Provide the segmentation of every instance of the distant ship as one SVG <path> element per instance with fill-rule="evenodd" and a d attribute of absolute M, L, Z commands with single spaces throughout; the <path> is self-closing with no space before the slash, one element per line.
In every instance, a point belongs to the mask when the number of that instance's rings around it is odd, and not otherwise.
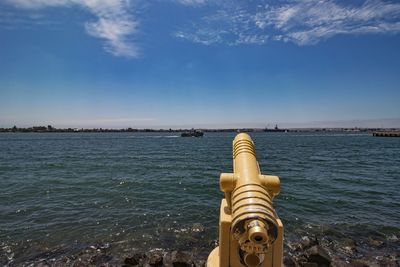
<path fill-rule="evenodd" d="M 192 129 L 193 130 L 181 133 L 181 137 L 201 137 L 205 134 L 201 131 L 200 131 Z"/>
<path fill-rule="evenodd" d="M 267 132 L 288 132 L 288 130 L 286 129 L 279 129 L 277 124 L 276 124 L 274 129 L 268 129 L 267 127 L 262 131 Z"/>

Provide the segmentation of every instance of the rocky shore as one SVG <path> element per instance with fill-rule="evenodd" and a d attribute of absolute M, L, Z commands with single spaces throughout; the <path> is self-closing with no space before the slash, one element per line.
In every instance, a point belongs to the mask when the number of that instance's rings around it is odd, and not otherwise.
<path fill-rule="evenodd" d="M 397 235 L 388 235 L 375 231 L 366 231 L 357 236 L 350 237 L 344 233 L 340 235 L 329 234 L 329 229 L 322 235 L 304 235 L 295 240 L 285 241 L 284 260 L 284 266 L 291 267 L 343 266 L 362 267 L 391 266 L 400 266 L 400 241 Z M 131 267 L 135 266 L 140 267 L 202 267 L 206 265 L 207 254 L 216 244 L 210 244 L 208 248 L 203 248 L 203 252 L 193 247 L 186 250 L 172 250 L 154 249 L 147 251 L 143 251 L 133 248 L 131 253 L 119 253 L 118 244 L 103 243 L 88 246 L 75 253 L 67 254 L 65 250 L 61 249 L 46 250 L 24 261 L 13 260 L 8 262 L 6 255 L 0 255 L 0 265 L 5 266 L 35 266 L 42 267 L 55 266 L 59 267 L 70 266 L 78 267 L 91 266 L 102 266 L 106 267 L 115 266 Z"/>
<path fill-rule="evenodd" d="M 288 267 L 294 267 L 341 266 L 364 267 L 387 266 L 400 266 L 400 244 L 397 236 L 393 240 L 387 239 L 378 233 L 373 236 L 368 236 L 365 240 L 359 241 L 349 238 L 345 238 L 340 241 L 325 237 L 320 240 L 317 237 L 303 236 L 299 242 L 289 242 L 284 258 L 284 265 Z"/>

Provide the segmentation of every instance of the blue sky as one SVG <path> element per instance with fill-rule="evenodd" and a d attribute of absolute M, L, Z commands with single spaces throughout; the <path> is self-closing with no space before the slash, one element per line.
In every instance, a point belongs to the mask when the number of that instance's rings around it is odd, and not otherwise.
<path fill-rule="evenodd" d="M 57 127 L 248 127 L 263 127 L 277 123 L 283 127 L 335 126 L 400 127 L 400 5 L 399 1 L 367 0 L 342 1 L 336 0 L 241 1 L 235 0 L 150 0 L 5 0 L 0 2 L 0 127 L 42 125 L 52 124 Z"/>

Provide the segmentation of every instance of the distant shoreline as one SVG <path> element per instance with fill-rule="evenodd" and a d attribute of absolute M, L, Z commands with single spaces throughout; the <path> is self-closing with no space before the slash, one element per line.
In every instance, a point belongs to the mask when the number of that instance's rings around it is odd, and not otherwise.
<path fill-rule="evenodd" d="M 177 133 L 186 132 L 194 129 L 164 129 L 142 128 L 124 128 L 116 129 L 94 128 L 55 128 L 50 125 L 46 126 L 34 126 L 26 128 L 20 128 L 15 126 L 11 128 L 0 128 L 0 132 L 37 133 L 74 133 L 81 132 L 88 133 L 111 132 L 109 133 L 126 132 L 162 132 L 169 133 L 167 132 Z M 347 127 L 339 128 L 297 128 L 277 129 L 255 128 L 225 128 L 217 129 L 199 128 L 195 129 L 205 132 L 266 132 L 270 133 L 279 132 L 333 132 L 356 133 L 370 133 L 380 131 L 400 131 L 400 128 L 360 128 L 356 127 L 352 128 Z"/>

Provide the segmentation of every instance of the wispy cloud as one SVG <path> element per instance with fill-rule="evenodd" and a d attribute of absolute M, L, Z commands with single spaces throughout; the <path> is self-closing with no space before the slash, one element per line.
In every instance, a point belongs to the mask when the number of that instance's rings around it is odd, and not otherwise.
<path fill-rule="evenodd" d="M 85 29 L 90 35 L 104 40 L 104 49 L 108 52 L 116 56 L 131 57 L 138 57 L 138 48 L 132 40 L 134 35 L 138 30 L 138 22 L 129 10 L 133 5 L 130 0 L 45 0 L 6 0 L 6 2 L 18 8 L 31 9 L 37 10 L 49 7 L 66 7 L 79 6 L 87 10 L 96 17 L 96 21 L 89 21 L 84 24 Z"/>
<path fill-rule="evenodd" d="M 137 32 L 138 26 L 138 22 L 134 20 L 131 14 L 126 11 L 129 6 L 129 1 L 120 0 L 108 1 L 85 0 L 85 5 L 98 17 L 98 21 L 94 22 L 89 22 L 84 25 L 88 33 L 93 36 L 105 39 L 106 43 L 104 47 L 107 51 L 117 56 L 123 56 L 134 57 L 138 56 L 138 50 L 129 39 L 133 34 Z"/>
<path fill-rule="evenodd" d="M 175 37 L 206 45 L 218 43 L 231 45 L 250 44 L 264 44 L 270 41 L 276 41 L 293 42 L 299 45 L 307 45 L 314 44 L 339 34 L 396 34 L 400 32 L 400 2 L 388 0 L 366 0 L 352 1 L 330 0 L 282 0 L 278 1 L 256 0 L 251 1 L 241 0 L 169 0 L 169 2 L 194 7 L 203 7 L 200 14 L 207 14 L 198 19 L 190 18 L 186 25 L 174 33 Z M 137 8 L 136 3 L 141 0 L 3 0 L 8 4 L 18 8 L 31 11 L 37 18 L 31 18 L 13 17 L 12 11 L 0 11 L 0 26 L 11 29 L 15 26 L 10 23 L 10 18 L 17 23 L 28 25 L 31 23 L 36 25 L 45 20 L 40 13 L 42 9 L 51 7 L 56 8 L 80 7 L 93 15 L 95 19 L 83 23 L 83 27 L 89 35 L 103 40 L 103 46 L 106 51 L 116 56 L 127 57 L 136 57 L 140 55 L 135 41 L 139 27 L 137 16 L 134 12 Z M 144 0 L 139 3 L 144 4 Z"/>
<path fill-rule="evenodd" d="M 35 11 L 29 12 L 29 14 L 21 14 L 21 12 L 16 11 L 8 7 L 3 7 L 0 11 L 0 28 L 3 29 L 14 30 L 20 28 L 29 28 L 33 26 L 44 25 L 55 24 L 55 22 L 49 19 L 44 17 L 39 13 Z"/>
<path fill-rule="evenodd" d="M 175 33 L 176 37 L 204 44 L 223 43 L 231 45 L 244 44 L 263 44 L 269 40 L 278 40 L 295 43 L 299 45 L 306 45 L 313 44 L 338 34 L 351 34 L 384 33 L 394 34 L 400 32 L 400 3 L 377 0 L 366 0 L 359 4 L 349 3 L 332 0 L 299 0 L 279 1 L 274 4 L 265 4 L 265 1 L 259 0 L 258 4 L 233 1 L 229 5 L 225 1 L 216 12 L 203 17 L 200 21 L 196 21 L 191 25 Z"/>
<path fill-rule="evenodd" d="M 177 0 L 177 2 L 178 2 L 185 5 L 197 5 L 206 3 L 207 0 Z"/>

